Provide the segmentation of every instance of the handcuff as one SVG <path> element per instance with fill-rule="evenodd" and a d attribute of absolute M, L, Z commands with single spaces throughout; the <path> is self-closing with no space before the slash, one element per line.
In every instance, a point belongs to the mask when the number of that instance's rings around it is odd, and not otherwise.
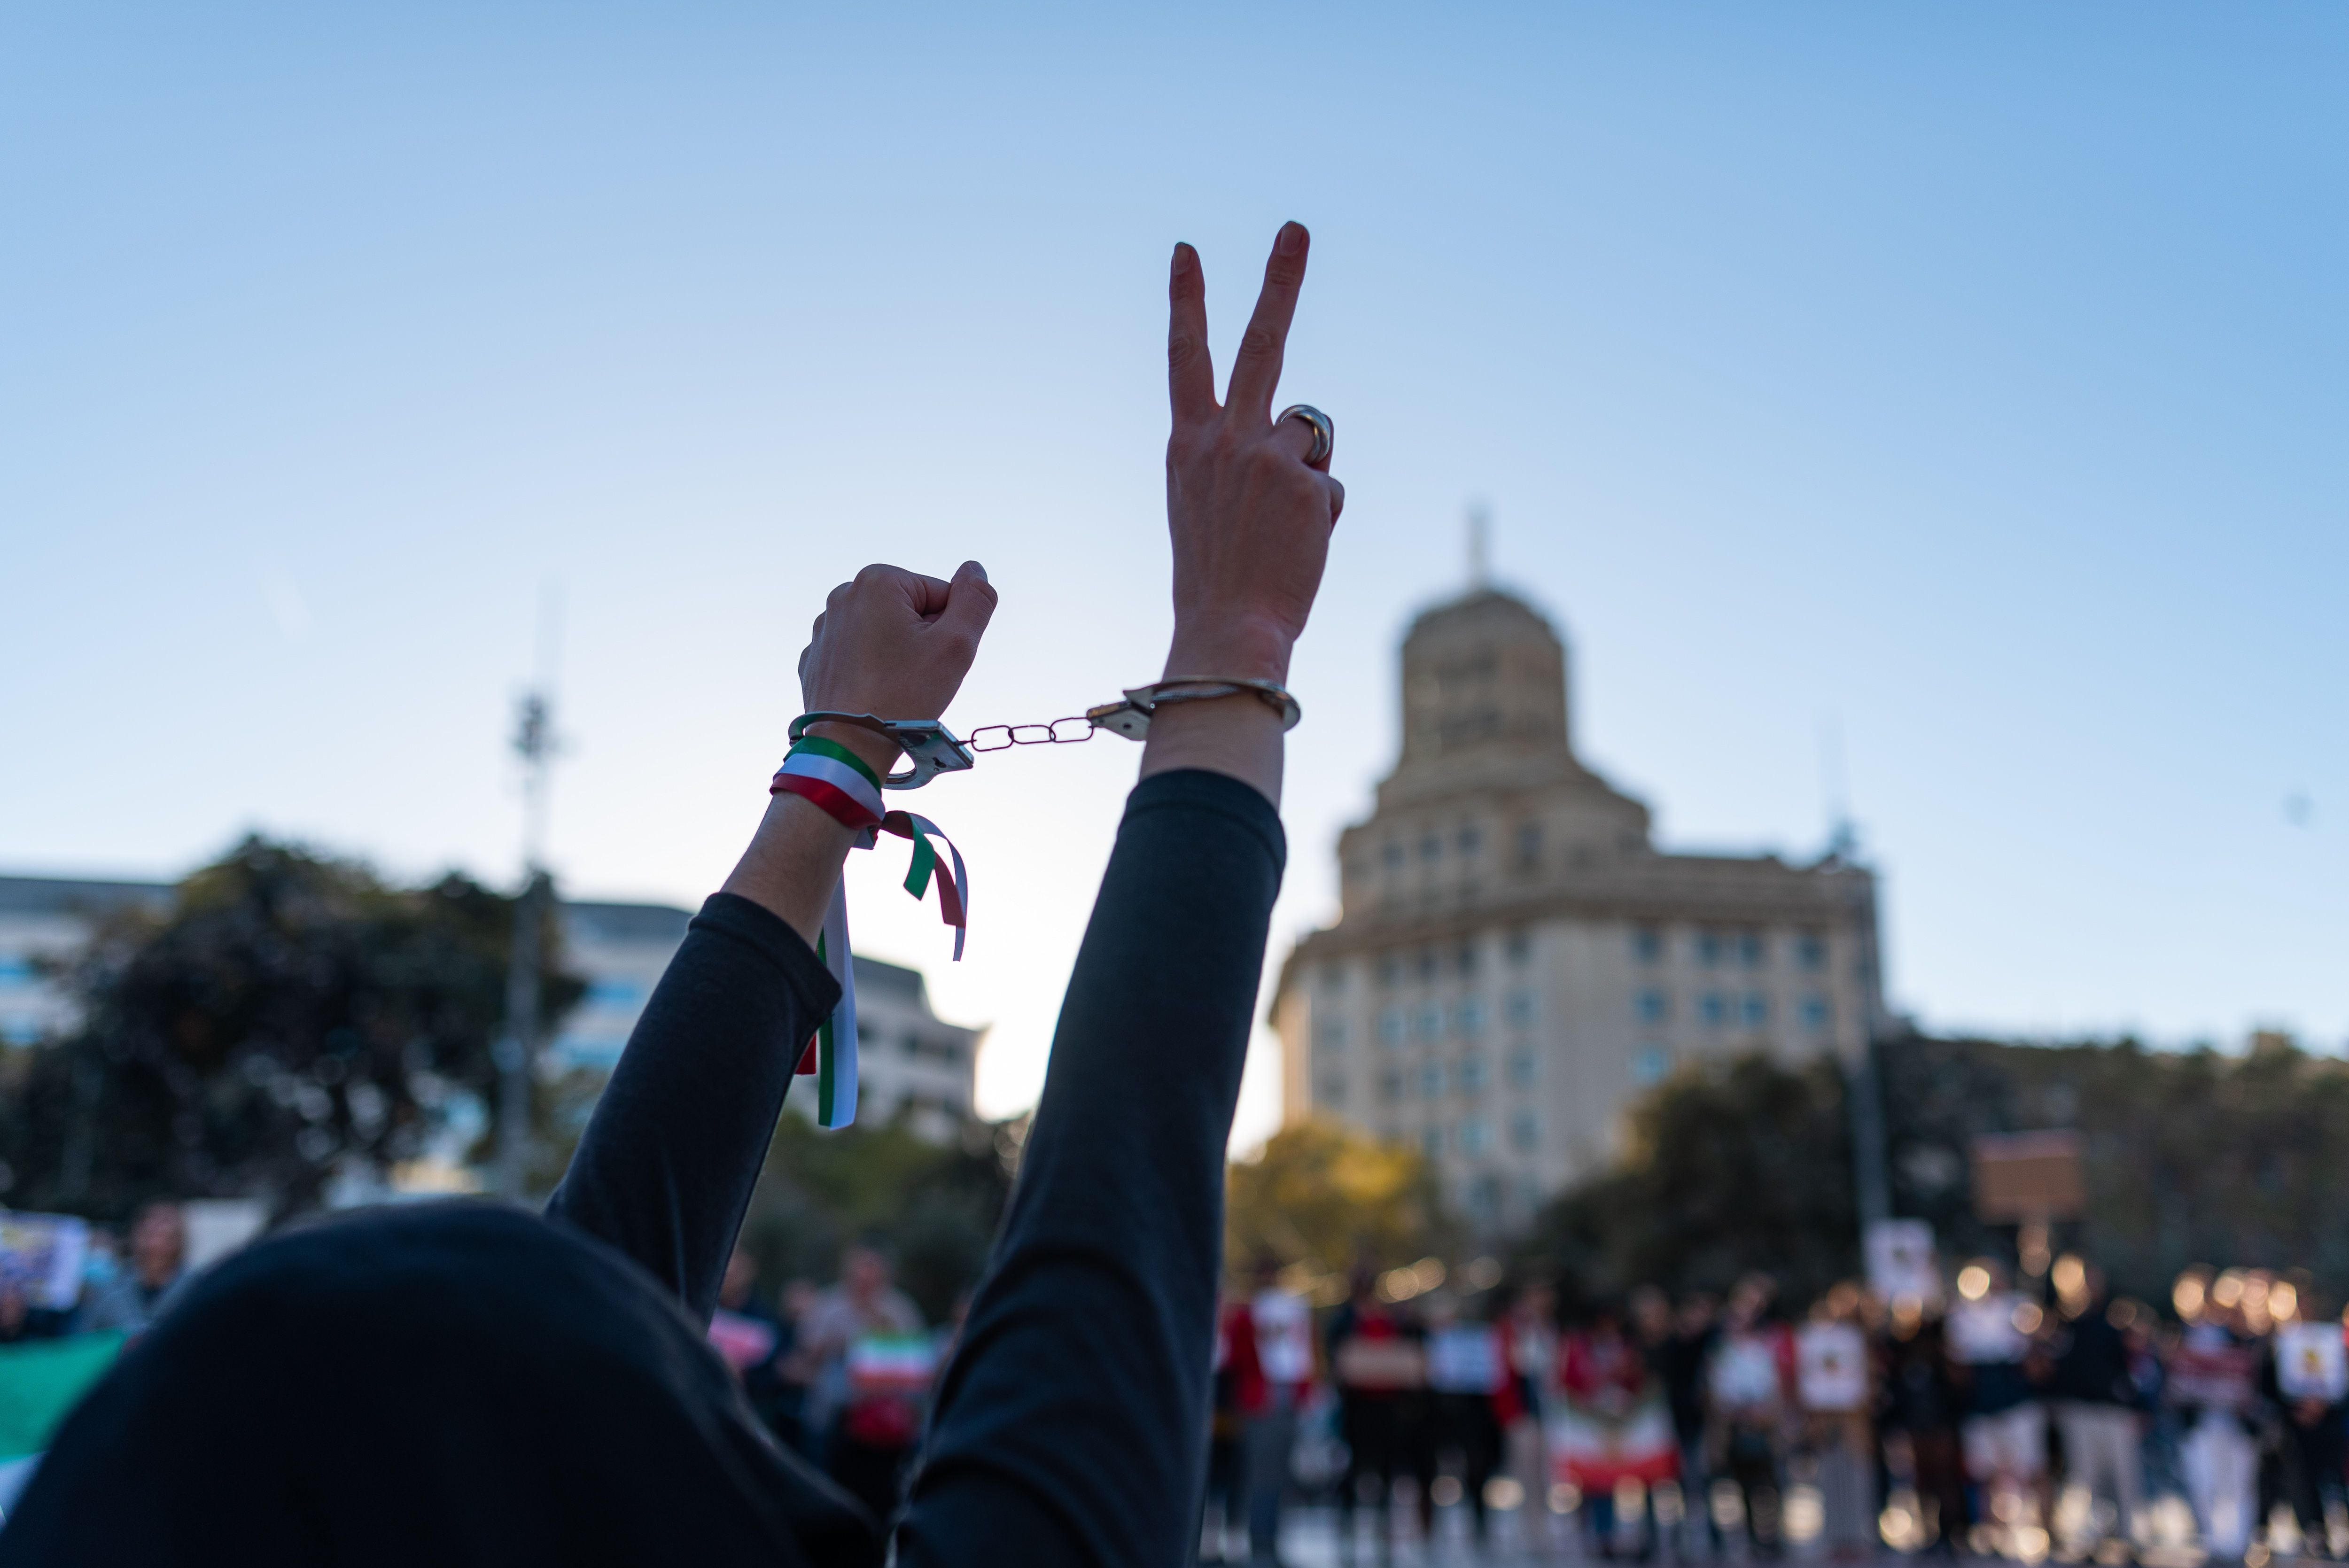
<path fill-rule="evenodd" d="M 1105 730 L 1133 741 L 1143 741 L 1159 707 L 1245 694 L 1255 696 L 1280 715 L 1284 734 L 1301 722 L 1301 707 L 1294 696 L 1276 682 L 1241 677 L 1187 677 L 1125 689 L 1119 701 L 1090 707 L 1083 714 L 1040 724 L 984 726 L 963 739 L 937 720 L 884 719 L 874 715 L 813 710 L 792 720 L 788 739 L 796 745 L 809 727 L 821 722 L 851 725 L 876 733 L 899 747 L 910 767 L 881 779 L 882 788 L 899 790 L 919 789 L 942 773 L 970 770 L 977 754 L 1026 745 L 1077 743 L 1090 739 L 1095 731 Z M 1001 735 L 1003 738 L 991 744 L 979 744 L 980 736 Z M 1081 724 L 1083 729 L 1063 734 L 1063 727 Z"/>

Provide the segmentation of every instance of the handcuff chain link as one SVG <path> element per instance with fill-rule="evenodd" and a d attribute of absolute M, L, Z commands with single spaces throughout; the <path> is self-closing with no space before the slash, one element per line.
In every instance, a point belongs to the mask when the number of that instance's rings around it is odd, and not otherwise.
<path fill-rule="evenodd" d="M 972 751 L 983 753 L 1007 749 L 1016 746 L 1081 743 L 1092 739 L 1096 727 L 1087 716 L 1072 716 L 1044 723 L 986 726 L 971 731 L 963 743 Z M 999 735 L 1000 739 L 982 743 L 981 737 Z M 1064 727 L 1076 727 L 1077 733 L 1063 733 Z"/>

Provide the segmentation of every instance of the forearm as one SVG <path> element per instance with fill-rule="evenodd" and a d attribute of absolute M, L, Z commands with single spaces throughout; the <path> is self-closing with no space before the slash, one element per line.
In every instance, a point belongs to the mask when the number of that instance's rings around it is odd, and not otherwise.
<path fill-rule="evenodd" d="M 837 1002 L 839 990 L 803 939 L 769 911 L 723 892 L 707 902 L 649 1001 L 546 1212 L 628 1253 L 676 1293 L 692 1313 L 707 1319 L 799 1056 L 817 1024 Z"/>
<path fill-rule="evenodd" d="M 928 1451 L 899 1549 L 906 1563 L 1179 1563 L 1185 1558 L 1205 1448 L 1209 1352 L 1221 1242 L 1223 1163 L 1285 846 L 1277 817 L 1263 794 L 1227 777 L 1182 770 L 1146 779 L 1134 791 L 1068 990 L 1044 1092 L 1003 1233 L 939 1395 Z"/>

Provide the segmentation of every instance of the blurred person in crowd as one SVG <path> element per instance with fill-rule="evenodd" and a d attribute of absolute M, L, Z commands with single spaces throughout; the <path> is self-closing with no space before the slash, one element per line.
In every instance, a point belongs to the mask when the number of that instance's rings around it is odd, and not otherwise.
<path fill-rule="evenodd" d="M 892 1379 L 866 1379 L 859 1375 L 876 1341 L 900 1341 L 920 1335 L 924 1326 L 918 1308 L 893 1284 L 888 1260 L 874 1247 L 856 1244 L 843 1253 L 838 1284 L 816 1296 L 799 1329 L 804 1347 L 801 1358 L 815 1369 L 809 1387 L 821 1413 L 819 1424 L 828 1473 L 879 1519 L 887 1520 L 895 1511 L 905 1468 L 919 1435 L 919 1406 L 916 1398 Z"/>
<path fill-rule="evenodd" d="M 1203 1564 L 1220 1564 L 1233 1556 L 1231 1542 L 1236 1532 L 1244 1536 L 1247 1506 L 1246 1425 L 1247 1408 L 1261 1402 L 1261 1374 L 1256 1358 L 1252 1326 L 1228 1290 L 1219 1286 L 1216 1301 L 1216 1331 L 1211 1363 L 1211 1413 L 1207 1465 L 1202 1502 L 1201 1543 L 1196 1560 Z"/>
<path fill-rule="evenodd" d="M 1875 1396 L 1871 1351 L 1862 1321 L 1862 1295 L 1857 1284 L 1840 1284 L 1817 1304 L 1796 1335 L 1796 1398 L 1803 1419 L 1803 1444 L 1815 1466 L 1823 1511 L 1823 1539 L 1830 1557 L 1839 1562 L 1858 1562 L 1874 1554 L 1878 1516 L 1876 1442 L 1871 1415 Z"/>
<path fill-rule="evenodd" d="M 1565 1418 L 1560 1429 L 1568 1438 L 1561 1456 L 1568 1477 L 1582 1494 L 1582 1512 L 1590 1547 L 1607 1559 L 1645 1542 L 1644 1521 L 1619 1520 L 1615 1499 L 1617 1486 L 1626 1479 L 1649 1483 L 1661 1476 L 1656 1461 L 1671 1454 L 1669 1418 L 1656 1405 L 1649 1367 L 1639 1347 L 1624 1331 L 1621 1308 L 1605 1299 L 1593 1305 L 1563 1340 L 1557 1385 Z M 1651 1413 L 1658 1418 L 1656 1431 L 1644 1432 L 1639 1418 Z M 1649 1445 L 1663 1449 L 1662 1455 L 1640 1450 Z"/>
<path fill-rule="evenodd" d="M 1629 1297 L 1630 1333 L 1647 1371 L 1647 1393 L 1662 1397 L 1668 1414 L 1671 1410 L 1671 1380 L 1675 1359 L 1676 1336 L 1674 1316 L 1668 1295 L 1653 1284 L 1637 1287 Z M 1651 1491 L 1649 1504 L 1651 1532 L 1651 1545 L 1661 1544 L 1667 1522 L 1685 1522 L 1690 1472 L 1675 1460 L 1679 1478 L 1667 1483 L 1678 1506 L 1666 1509 Z M 1677 1450 L 1678 1421 L 1673 1418 L 1674 1446 Z"/>
<path fill-rule="evenodd" d="M 2034 1378 L 2034 1340 L 2041 1311 L 2012 1290 L 2002 1264 L 1979 1259 L 1961 1272 L 1961 1298 L 1947 1315 L 1946 1332 L 1965 1408 L 1961 1433 L 1967 1474 L 1983 1501 L 1972 1512 L 2013 1526 L 2033 1525 L 2042 1515 L 2041 1499 L 2047 1470 L 2046 1416 Z M 1976 1282 L 1979 1294 L 1966 1295 L 1969 1275 Z"/>
<path fill-rule="evenodd" d="M 1266 1564 L 1278 1563 L 1280 1523 L 1289 1480 L 1290 1460 L 1297 1444 L 1299 1415 L 1316 1377 L 1310 1309 L 1303 1296 L 1278 1284 L 1279 1261 L 1267 1255 L 1258 1259 L 1254 1271 L 1254 1291 L 1242 1306 L 1259 1380 L 1256 1403 L 1247 1411 L 1246 1461 L 1250 1561 Z"/>
<path fill-rule="evenodd" d="M 1750 1544 L 1758 1556 L 1775 1557 L 1783 1545 L 1781 1503 L 1783 1438 L 1793 1415 L 1794 1343 L 1789 1331 L 1773 1315 L 1775 1284 L 1766 1274 L 1752 1274 L 1740 1280 L 1731 1292 L 1706 1366 L 1710 1470 L 1736 1484 Z"/>
<path fill-rule="evenodd" d="M 1933 1549 L 1954 1556 L 1969 1523 L 1964 1472 L 1959 1434 L 1963 1398 L 1951 1369 L 1941 1315 L 1926 1312 L 1921 1302 L 1907 1300 L 1893 1305 L 1885 1347 L 1885 1372 L 1879 1398 L 1889 1455 L 1905 1468 L 1930 1527 Z"/>
<path fill-rule="evenodd" d="M 1368 1492 L 1375 1497 L 1375 1531 L 1381 1562 L 1392 1560 L 1393 1486 L 1398 1473 L 1415 1473 L 1414 1452 L 1425 1416 L 1427 1373 L 1423 1326 L 1411 1315 L 1379 1295 L 1377 1270 L 1361 1266 L 1353 1274 L 1348 1298 L 1330 1315 L 1324 1334 L 1325 1353 L 1339 1402 L 1339 1429 L 1349 1457 L 1335 1496 L 1340 1560 L 1351 1563 L 1356 1548 L 1356 1508 Z"/>
<path fill-rule="evenodd" d="M 1672 1313 L 1667 1335 L 1648 1351 L 1651 1369 L 1663 1388 L 1678 1449 L 1687 1553 L 1692 1555 L 1700 1541 L 1707 1542 L 1717 1555 L 1722 1546 L 1722 1534 L 1711 1510 L 1709 1491 L 1712 1475 L 1707 1454 L 1706 1366 L 1717 1334 L 1719 1305 L 1710 1294 L 1692 1291 Z"/>
<path fill-rule="evenodd" d="M 823 1458 L 821 1449 L 813 1445 L 813 1431 L 808 1418 L 812 1369 L 801 1351 L 804 1342 L 804 1324 L 823 1293 L 819 1286 L 805 1278 L 795 1278 L 786 1282 L 778 1296 L 778 1317 L 791 1336 L 791 1349 L 775 1363 L 784 1409 L 789 1413 L 791 1437 L 788 1446 L 820 1466 Z"/>
<path fill-rule="evenodd" d="M 2064 1303 L 2061 1320 L 2053 1336 L 2054 1370 L 2050 1386 L 2068 1480 L 2089 1491 L 2102 1537 L 2126 1542 L 2141 1504 L 2144 1465 L 2137 1391 L 2120 1313 L 2108 1290 L 2103 1271 L 2095 1264 L 2083 1264 L 2076 1298 Z"/>
<path fill-rule="evenodd" d="M 801 1409 L 805 1385 L 787 1380 L 781 1371 L 796 1350 L 796 1320 L 785 1318 L 757 1294 L 758 1264 L 747 1251 L 738 1246 L 730 1258 L 721 1283 L 709 1332 L 710 1339 L 737 1372 L 752 1406 L 780 1442 L 796 1450 L 801 1445 Z"/>
<path fill-rule="evenodd" d="M 2259 1351 L 2240 1328 L 2230 1304 L 2204 1298 L 2184 1327 L 2168 1357 L 2165 1393 L 2183 1431 L 2178 1457 L 2188 1496 L 2207 1549 L 2217 1558 L 2231 1562 L 2241 1559 L 2258 1525 L 2259 1448 L 2255 1439 Z"/>
<path fill-rule="evenodd" d="M 2283 1468 L 2283 1487 L 2311 1553 L 2332 1554 L 2327 1512 L 2344 1502 L 2344 1467 L 2349 1465 L 2349 1357 L 2344 1356 L 2344 1325 L 2323 1314 L 2304 1293 L 2295 1293 L 2296 1315 L 2276 1326 L 2265 1375 L 2266 1391 L 2279 1411 Z"/>
<path fill-rule="evenodd" d="M 2182 1430 L 2175 1410 L 2167 1398 L 2167 1365 L 2178 1334 L 2144 1304 L 2125 1301 L 2120 1311 L 2135 1406 L 2140 1423 L 2144 1495 L 2148 1498 L 2185 1495 L 2185 1484 L 2179 1452 Z"/>
<path fill-rule="evenodd" d="M 1272 415 L 1283 346 L 1307 264 L 1306 231 L 1284 224 L 1222 398 L 1209 356 L 1204 273 L 1191 247 L 1176 246 L 1168 279 L 1171 433 L 1163 473 L 1172 560 L 1169 675 L 1201 680 L 1155 697 L 1140 766 L 1060 1012 L 1039 1109 L 957 1357 L 940 1383 L 908 1511 L 895 1529 L 768 1439 L 704 1330 L 796 1066 L 842 995 L 816 945 L 900 748 L 887 733 L 816 718 L 782 769 L 775 793 L 736 870 L 697 915 L 645 1008 L 543 1215 L 484 1202 L 390 1206 L 278 1233 L 210 1270 L 67 1418 L 0 1535 L 0 1568 L 18 1563 L 293 1564 L 516 1561 L 934 1568 L 970 1563 L 1170 1568 L 1188 1553 L 1200 1481 L 1226 1151 L 1286 848 L 1278 808 L 1291 703 L 1279 685 L 1318 592 L 1343 491 L 1328 474 L 1330 421 L 1309 408 Z M 799 666 L 806 710 L 933 723 L 962 686 L 996 602 L 982 568 L 967 561 L 949 582 L 876 564 L 832 593 Z"/>
<path fill-rule="evenodd" d="M 184 1212 L 177 1202 L 158 1200 L 144 1206 L 137 1214 L 129 1233 L 128 1266 L 85 1303 L 79 1326 L 86 1332 L 142 1333 L 183 1295 L 191 1275 L 186 1268 L 187 1233 Z"/>
<path fill-rule="evenodd" d="M 1474 1540 L 1480 1552 L 1490 1538 L 1486 1487 L 1501 1469 L 1504 1432 L 1518 1413 L 1518 1397 L 1495 1326 L 1466 1315 L 1446 1292 L 1428 1296 L 1425 1314 L 1427 1376 L 1438 1468 L 1456 1464 L 1464 1496 L 1470 1509 Z"/>
<path fill-rule="evenodd" d="M 1527 1500 L 1546 1499 L 1551 1480 L 1547 1429 L 1556 1380 L 1558 1351 L 1557 1289 L 1547 1281 L 1537 1279 L 1508 1294 L 1497 1318 L 1505 1358 L 1516 1395 L 1516 1415 L 1504 1432 L 1506 1467 L 1523 1487 Z"/>

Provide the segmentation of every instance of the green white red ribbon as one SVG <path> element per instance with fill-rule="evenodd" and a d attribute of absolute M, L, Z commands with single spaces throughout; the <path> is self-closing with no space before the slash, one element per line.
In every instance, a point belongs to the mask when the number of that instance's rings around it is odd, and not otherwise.
<path fill-rule="evenodd" d="M 960 960 L 967 934 L 968 872 L 959 851 L 934 823 L 915 813 L 885 810 L 879 776 L 853 751 L 823 738 L 809 736 L 795 743 L 771 783 L 771 793 L 792 793 L 808 799 L 857 833 L 854 847 L 871 850 L 880 830 L 910 840 L 915 849 L 904 887 L 919 901 L 936 876 L 942 920 L 955 929 L 954 960 Z M 854 1119 L 858 1082 L 854 969 L 846 921 L 844 886 L 836 886 L 817 945 L 818 956 L 841 986 L 839 1003 L 805 1047 L 795 1072 L 817 1077 L 818 1124 L 827 1128 L 845 1126 Z M 946 842 L 952 870 L 940 861 L 931 840 Z"/>

